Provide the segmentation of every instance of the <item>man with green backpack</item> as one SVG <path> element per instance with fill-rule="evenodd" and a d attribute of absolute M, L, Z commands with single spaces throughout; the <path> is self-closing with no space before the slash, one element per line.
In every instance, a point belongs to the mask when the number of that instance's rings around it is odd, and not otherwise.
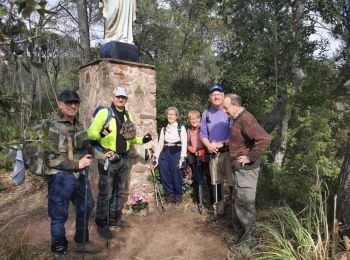
<path fill-rule="evenodd" d="M 65 236 L 65 230 L 64 225 L 68 218 L 69 203 L 72 201 L 76 209 L 76 230 L 74 239 L 77 244 L 76 250 L 81 252 L 94 253 L 100 252 L 101 248 L 89 241 L 88 222 L 94 204 L 87 176 L 89 167 L 92 163 L 92 157 L 105 159 L 111 156 L 112 153 L 98 154 L 99 156 L 91 148 L 86 132 L 76 116 L 79 110 L 80 102 L 80 97 L 74 90 L 64 90 L 58 97 L 59 112 L 54 118 L 46 120 L 40 130 L 43 143 L 39 145 L 44 148 L 43 173 L 47 180 L 48 186 L 48 212 L 51 219 L 51 236 L 52 238 L 51 251 L 55 253 L 63 255 L 67 254 L 68 248 L 68 242 Z M 29 169 L 35 173 L 35 169 Z"/>
<path fill-rule="evenodd" d="M 98 150 L 105 152 L 112 151 L 115 155 L 107 161 L 99 160 L 98 164 L 99 174 L 99 192 L 97 200 L 96 217 L 95 221 L 97 225 L 97 229 L 100 236 L 108 239 L 112 238 L 112 233 L 108 226 L 114 226 L 123 228 L 127 228 L 130 226 L 128 222 L 122 219 L 122 210 L 127 200 L 128 170 L 128 153 L 131 144 L 143 144 L 152 140 L 151 134 L 147 133 L 143 138 L 136 136 L 136 129 L 133 123 L 133 118 L 128 112 L 125 107 L 128 99 L 126 91 L 124 87 L 118 87 L 113 90 L 112 105 L 98 110 L 93 119 L 88 130 L 88 137 Z"/>

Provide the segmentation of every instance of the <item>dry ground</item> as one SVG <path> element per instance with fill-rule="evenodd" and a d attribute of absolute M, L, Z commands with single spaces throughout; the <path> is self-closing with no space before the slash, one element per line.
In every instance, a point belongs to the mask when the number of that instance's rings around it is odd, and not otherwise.
<path fill-rule="evenodd" d="M 190 212 L 191 206 L 187 205 L 185 212 L 181 213 L 172 212 L 164 213 L 157 211 L 144 217 L 132 215 L 127 218 L 131 225 L 129 229 L 112 229 L 114 236 L 107 249 L 105 240 L 97 236 L 93 216 L 90 220 L 90 232 L 91 240 L 103 246 L 103 251 L 97 255 L 85 255 L 85 259 L 180 259 L 233 259 L 228 250 L 229 246 L 223 241 L 223 235 L 230 230 L 228 226 L 230 217 L 228 206 L 226 217 L 216 225 L 209 225 L 205 223 L 206 211 L 202 214 Z M 0 192 L 0 255 L 1 259 L 18 250 L 26 253 L 26 259 L 51 259 L 53 255 L 49 251 L 50 245 L 49 218 L 47 214 L 47 201 L 46 197 L 47 191 L 46 185 L 40 180 L 31 180 L 19 187 L 10 187 L 5 191 Z M 66 231 L 70 249 L 73 259 L 82 259 L 82 255 L 73 254 L 74 246 L 74 208 L 70 209 L 70 217 L 66 225 Z M 19 258 L 15 256 L 13 260 Z"/>

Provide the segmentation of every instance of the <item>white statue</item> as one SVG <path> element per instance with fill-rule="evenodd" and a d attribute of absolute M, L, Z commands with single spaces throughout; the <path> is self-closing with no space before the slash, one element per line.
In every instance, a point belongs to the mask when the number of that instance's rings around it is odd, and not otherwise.
<path fill-rule="evenodd" d="M 136 18 L 136 0 L 99 0 L 99 6 L 102 11 L 103 16 L 106 20 L 106 25 L 105 42 L 115 41 L 133 44 L 132 25 Z"/>

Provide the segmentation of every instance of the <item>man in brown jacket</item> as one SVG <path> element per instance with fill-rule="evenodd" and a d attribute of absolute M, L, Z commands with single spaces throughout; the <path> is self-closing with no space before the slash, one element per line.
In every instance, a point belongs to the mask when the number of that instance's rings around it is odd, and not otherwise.
<path fill-rule="evenodd" d="M 223 104 L 224 111 L 231 117 L 230 137 L 229 147 L 231 162 L 233 168 L 234 186 L 232 205 L 232 219 L 234 231 L 234 235 L 229 235 L 225 236 L 225 240 L 235 245 L 230 250 L 236 250 L 238 244 L 242 245 L 242 242 L 246 243 L 250 240 L 255 229 L 255 222 L 256 212 L 255 207 L 256 189 L 258 177 L 260 170 L 260 155 L 270 146 L 271 138 L 259 124 L 252 114 L 245 109 L 242 105 L 241 97 L 235 94 L 226 94 Z"/>

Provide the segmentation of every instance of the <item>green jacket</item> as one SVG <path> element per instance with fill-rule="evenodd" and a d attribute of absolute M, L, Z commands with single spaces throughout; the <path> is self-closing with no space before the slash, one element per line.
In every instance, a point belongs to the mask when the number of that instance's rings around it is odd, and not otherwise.
<path fill-rule="evenodd" d="M 45 174 L 52 175 L 61 172 L 71 172 L 78 176 L 81 169 L 79 169 L 79 160 L 86 155 L 89 145 L 88 139 L 81 123 L 76 118 L 73 124 L 61 114 L 60 114 L 46 122 L 47 128 L 44 139 L 45 139 L 44 145 L 45 157 Z M 68 135 L 72 138 L 73 158 L 69 158 L 68 153 Z M 75 136 L 84 136 L 85 134 L 86 138 L 75 138 Z"/>
<path fill-rule="evenodd" d="M 114 114 L 111 120 L 108 124 L 111 133 L 106 136 L 102 138 L 100 135 L 100 133 L 107 118 L 108 114 L 108 109 L 104 108 L 99 111 L 98 112 L 92 122 L 87 132 L 89 139 L 96 141 L 104 148 L 111 151 L 116 152 L 116 145 L 117 131 L 120 131 L 117 128 L 117 122 L 114 116 Z M 127 145 L 126 150 L 129 151 L 131 144 L 143 144 L 142 137 L 137 136 L 133 139 L 126 141 Z M 129 113 L 130 122 L 134 122 L 133 118 Z M 127 121 L 127 116 L 124 114 L 124 120 Z"/>

